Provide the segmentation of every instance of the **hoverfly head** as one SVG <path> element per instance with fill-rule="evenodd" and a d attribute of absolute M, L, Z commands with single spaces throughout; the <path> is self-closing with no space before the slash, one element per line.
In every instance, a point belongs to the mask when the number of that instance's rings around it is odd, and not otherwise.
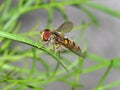
<path fill-rule="evenodd" d="M 46 29 L 40 32 L 42 40 L 44 41 L 48 41 L 48 39 L 49 39 L 51 35 L 51 31 L 48 29 Z"/>

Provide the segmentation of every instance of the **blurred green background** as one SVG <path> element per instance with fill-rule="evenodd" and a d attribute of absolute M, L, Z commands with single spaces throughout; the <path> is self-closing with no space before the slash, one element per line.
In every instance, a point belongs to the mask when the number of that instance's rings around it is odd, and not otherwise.
<path fill-rule="evenodd" d="M 0 0 L 0 71 L 1 69 L 0 76 L 0 90 L 57 90 L 94 90 L 119 90 L 120 86 L 120 57 L 119 59 L 120 53 L 120 41 L 119 43 L 120 33 L 119 31 L 120 27 L 120 1 L 116 0 L 106 0 L 108 1 L 102 0 Z M 74 29 L 70 32 L 64 35 L 74 41 L 81 47 L 82 51 L 87 53 L 86 58 L 84 59 L 80 58 L 69 50 L 66 52 L 60 54 L 60 56 L 56 55 L 55 53 L 50 50 L 51 46 L 47 47 L 43 45 L 43 41 L 41 43 L 40 32 L 46 28 L 51 28 L 49 29 L 53 30 L 57 29 L 64 21 L 72 21 L 74 25 Z"/>

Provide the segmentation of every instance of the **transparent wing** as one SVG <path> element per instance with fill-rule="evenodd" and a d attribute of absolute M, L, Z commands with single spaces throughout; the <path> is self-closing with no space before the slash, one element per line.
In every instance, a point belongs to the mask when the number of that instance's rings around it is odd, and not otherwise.
<path fill-rule="evenodd" d="M 71 22 L 64 22 L 56 31 L 65 33 L 70 32 L 73 28 L 73 23 Z"/>

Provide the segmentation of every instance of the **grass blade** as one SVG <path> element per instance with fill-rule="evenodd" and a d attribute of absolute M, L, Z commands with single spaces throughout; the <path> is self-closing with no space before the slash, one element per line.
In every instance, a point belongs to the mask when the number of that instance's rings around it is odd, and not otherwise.
<path fill-rule="evenodd" d="M 67 72 L 68 70 L 66 66 L 65 66 L 59 58 L 60 57 L 58 57 L 53 53 L 51 52 L 40 44 L 29 39 L 17 34 L 13 34 L 1 31 L 0 32 L 0 37 L 2 37 L 10 39 L 21 42 L 27 44 L 36 48 L 38 48 L 43 51 L 48 53 L 50 55 L 62 65 Z"/>

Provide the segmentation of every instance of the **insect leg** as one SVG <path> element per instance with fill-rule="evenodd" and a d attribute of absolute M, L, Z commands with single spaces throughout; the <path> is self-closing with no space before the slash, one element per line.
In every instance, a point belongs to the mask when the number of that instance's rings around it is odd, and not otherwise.
<path fill-rule="evenodd" d="M 52 43 L 54 52 L 56 53 L 54 54 L 57 54 L 57 50 L 60 46 L 61 48 L 61 44 L 58 44 L 58 45 L 54 43 Z"/>
<path fill-rule="evenodd" d="M 59 49 L 57 48 L 61 47 L 61 45 L 60 43 L 57 47 L 56 45 L 56 49 Z"/>
<path fill-rule="evenodd" d="M 55 45 L 56 44 L 52 43 L 53 47 L 53 51 L 55 51 Z"/>

